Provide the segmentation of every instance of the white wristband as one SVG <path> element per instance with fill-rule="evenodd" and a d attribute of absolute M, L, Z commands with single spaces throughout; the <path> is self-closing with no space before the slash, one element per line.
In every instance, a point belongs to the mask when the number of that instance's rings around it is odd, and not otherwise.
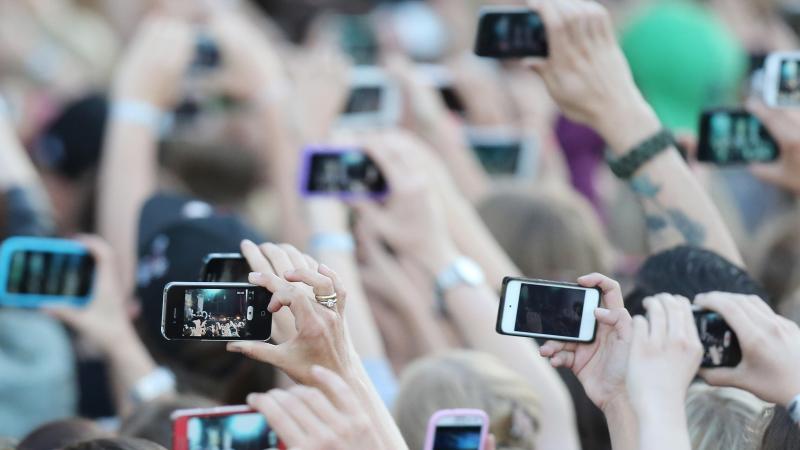
<path fill-rule="evenodd" d="M 799 425 L 800 425 L 800 394 L 798 394 L 793 400 L 789 402 L 788 407 L 788 412 L 793 421 Z"/>
<path fill-rule="evenodd" d="M 113 103 L 111 114 L 112 120 L 133 123 L 142 125 L 162 135 L 166 134 L 172 126 L 172 118 L 171 114 L 166 114 L 156 107 L 149 103 L 140 101 L 130 100 L 118 100 Z"/>
<path fill-rule="evenodd" d="M 130 394 L 135 403 L 142 403 L 153 400 L 165 394 L 175 392 L 176 382 L 174 374 L 168 369 L 164 367 L 158 367 L 147 375 L 137 381 Z"/>

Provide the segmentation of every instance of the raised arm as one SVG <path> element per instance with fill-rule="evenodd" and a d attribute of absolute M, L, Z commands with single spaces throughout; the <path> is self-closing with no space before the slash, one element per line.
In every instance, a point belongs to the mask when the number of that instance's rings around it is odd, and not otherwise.
<path fill-rule="evenodd" d="M 177 99 L 179 86 L 192 55 L 192 35 L 189 25 L 174 18 L 152 17 L 143 22 L 121 63 L 115 77 L 112 94 L 112 108 L 100 166 L 98 190 L 98 231 L 116 251 L 118 267 L 120 271 L 120 292 L 132 293 L 135 272 L 137 231 L 141 207 L 157 186 L 158 157 L 157 153 L 162 114 L 171 108 Z"/>
<path fill-rule="evenodd" d="M 531 61 L 531 65 L 542 77 L 552 97 L 568 117 L 590 126 L 601 134 L 614 158 L 621 158 L 655 136 L 664 128 L 637 88 L 625 59 L 617 43 L 610 17 L 599 3 L 576 0 L 551 1 L 545 0 L 528 0 L 531 7 L 540 13 L 545 24 L 551 55 L 546 59 Z M 656 145 L 664 150 L 639 166 L 630 179 L 630 185 L 645 210 L 650 249 L 653 253 L 682 244 L 700 246 L 716 252 L 739 265 L 743 265 L 743 260 L 729 231 L 713 202 L 692 174 L 673 144 Z"/>

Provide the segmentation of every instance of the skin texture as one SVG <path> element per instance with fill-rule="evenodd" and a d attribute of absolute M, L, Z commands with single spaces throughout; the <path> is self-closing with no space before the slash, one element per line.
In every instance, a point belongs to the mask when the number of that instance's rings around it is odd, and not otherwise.
<path fill-rule="evenodd" d="M 800 195 L 800 110 L 789 108 L 768 108 L 761 101 L 752 99 L 748 103 L 748 110 L 758 117 L 766 127 L 771 135 L 777 140 L 781 154 L 777 163 L 752 165 L 752 172 L 761 179 L 789 192 L 795 195 Z"/>

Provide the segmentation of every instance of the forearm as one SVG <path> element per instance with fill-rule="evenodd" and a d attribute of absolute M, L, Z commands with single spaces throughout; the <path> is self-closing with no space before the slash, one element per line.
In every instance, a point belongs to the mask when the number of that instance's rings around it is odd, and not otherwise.
<path fill-rule="evenodd" d="M 117 338 L 110 342 L 106 343 L 105 351 L 110 368 L 111 381 L 115 403 L 119 415 L 123 416 L 130 412 L 134 406 L 132 395 L 133 390 L 137 383 L 155 370 L 157 366 L 132 327 L 125 327 Z"/>
<path fill-rule="evenodd" d="M 447 167 L 449 172 L 462 194 L 473 204 L 480 202 L 490 189 L 491 181 L 488 175 L 474 155 L 459 126 L 453 119 L 449 119 L 437 125 L 430 126 L 430 131 L 426 133 L 430 144 L 440 152 L 443 162 Z"/>
<path fill-rule="evenodd" d="M 447 293 L 445 299 L 448 313 L 472 348 L 495 356 L 530 382 L 537 393 L 542 405 L 546 405 L 547 413 L 541 416 L 541 432 L 537 439 L 537 449 L 548 450 L 580 449 L 574 412 L 570 396 L 566 387 L 554 369 L 542 358 L 538 356 L 536 346 L 533 340 L 498 335 L 495 331 L 494 320 L 497 315 L 497 296 L 489 286 L 472 287 L 464 285 L 452 289 Z"/>
<path fill-rule="evenodd" d="M 157 154 L 157 136 L 155 130 L 145 125 L 123 120 L 110 120 L 100 167 L 98 190 L 98 232 L 116 251 L 120 274 L 121 292 L 129 293 L 133 290 L 136 259 L 136 246 L 140 211 L 147 198 L 156 190 L 158 165 Z"/>
<path fill-rule="evenodd" d="M 602 409 L 607 422 L 613 450 L 636 450 L 638 443 L 638 428 L 636 416 L 629 401 L 627 399 L 614 400 Z"/>
<path fill-rule="evenodd" d="M 692 449 L 685 413 L 685 408 L 680 398 L 678 402 L 673 400 L 668 401 L 652 402 L 642 410 L 638 412 L 638 419 L 639 432 L 638 437 L 640 450 L 688 450 Z"/>
<path fill-rule="evenodd" d="M 632 178 L 631 185 L 645 211 L 648 237 L 652 253 L 683 244 L 704 247 L 717 253 L 736 264 L 743 265 L 742 257 L 716 206 L 693 175 L 676 148 L 672 147 L 646 163 Z M 660 130 L 662 126 L 652 109 L 645 103 L 633 101 L 615 111 L 610 112 L 600 124 L 594 124 L 616 155 L 620 156 Z"/>

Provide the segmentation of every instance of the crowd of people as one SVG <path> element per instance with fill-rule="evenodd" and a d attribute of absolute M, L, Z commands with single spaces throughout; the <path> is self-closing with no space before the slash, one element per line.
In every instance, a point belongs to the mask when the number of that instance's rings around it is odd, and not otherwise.
<path fill-rule="evenodd" d="M 153 450 L 172 447 L 170 414 L 179 409 L 247 404 L 263 416 L 287 449 L 423 449 L 429 418 L 441 409 L 475 408 L 489 415 L 489 432 L 483 450 L 800 450 L 800 108 L 767 106 L 750 88 L 750 75 L 770 52 L 800 49 L 800 31 L 790 28 L 791 3 L 774 0 L 441 0 L 407 1 L 339 0 L 139 0 L 0 0 L 0 240 L 16 235 L 69 237 L 84 243 L 96 260 L 92 300 L 84 307 L 0 308 L 0 449 Z M 161 330 L 164 285 L 196 280 L 205 254 L 239 252 L 250 266 L 249 282 L 272 292 L 268 308 L 273 318 L 271 341 L 206 342 L 164 339 Z M 595 340 L 584 344 L 503 336 L 495 331 L 502 280 L 509 275 L 575 283 L 602 291 Z M 704 108 L 740 105 L 761 120 L 781 151 L 775 162 L 722 167 L 697 162 L 697 125 Z M 357 198 L 307 195 L 298 182 L 305 147 L 360 149 L 375 163 L 387 185 L 385 196 Z M 480 5 L 524 4 L 542 16 L 549 56 L 499 61 L 471 54 Z M 379 66 L 399 89 L 401 110 L 394 124 L 350 126 L 339 120 L 348 103 L 354 66 Z M 534 142 L 529 170 L 490 176 L 471 147 L 469 136 L 476 129 L 503 130 Z M 703 351 L 691 305 L 719 313 L 738 339 L 742 359 L 735 367 L 700 369 Z M 461 106 L 457 112 L 418 68 L 421 64 L 443 66 Z M 237 336 L 235 321 L 213 323 L 198 318 L 189 335 Z M 460 273 L 466 261 L 482 275 Z"/>

